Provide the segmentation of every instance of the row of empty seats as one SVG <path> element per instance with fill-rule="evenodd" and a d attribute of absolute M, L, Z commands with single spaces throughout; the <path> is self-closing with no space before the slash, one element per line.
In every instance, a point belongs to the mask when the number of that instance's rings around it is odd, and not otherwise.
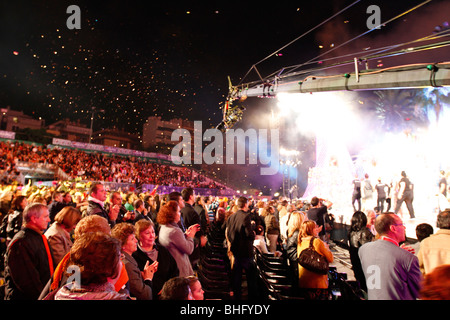
<path fill-rule="evenodd" d="M 258 292 L 260 300 L 284 300 L 311 299 L 311 297 L 320 297 L 321 299 L 336 300 L 359 300 L 365 298 L 364 293 L 359 289 L 359 285 L 354 281 L 348 281 L 345 273 L 339 273 L 335 266 L 331 266 L 328 273 L 329 285 L 328 289 L 319 290 L 301 289 L 297 288 L 296 284 L 298 280 L 297 276 L 291 269 L 285 256 L 276 257 L 272 254 L 263 254 L 255 248 L 254 260 L 257 270 Z M 207 245 L 203 248 L 197 274 L 203 288 L 205 299 L 216 299 L 227 300 L 232 299 L 230 283 L 231 267 L 229 258 L 227 254 L 227 250 L 224 231 L 220 228 L 212 228 L 208 233 L 208 240 Z M 243 280 L 245 288 L 245 275 Z"/>

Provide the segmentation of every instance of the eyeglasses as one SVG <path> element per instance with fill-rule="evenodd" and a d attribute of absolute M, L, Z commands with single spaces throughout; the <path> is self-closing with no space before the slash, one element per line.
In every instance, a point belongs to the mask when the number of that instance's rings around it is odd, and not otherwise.
<path fill-rule="evenodd" d="M 393 226 L 401 226 L 405 227 L 404 223 L 400 223 L 402 224 L 393 224 Z"/>

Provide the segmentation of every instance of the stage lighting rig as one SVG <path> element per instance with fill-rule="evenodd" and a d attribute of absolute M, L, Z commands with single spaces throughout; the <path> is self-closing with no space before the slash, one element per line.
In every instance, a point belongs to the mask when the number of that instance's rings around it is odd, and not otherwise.
<path fill-rule="evenodd" d="M 223 119 L 216 128 L 224 132 L 228 129 L 232 128 L 236 123 L 242 120 L 243 114 L 246 109 L 243 105 L 236 104 L 235 106 L 232 105 L 234 101 L 235 100 L 228 99 L 225 104 L 224 109 L 224 115 Z M 238 98 L 238 102 L 242 102 L 243 100 Z"/>
<path fill-rule="evenodd" d="M 241 103 L 246 100 L 247 96 L 243 96 L 237 97 L 238 89 L 232 85 L 230 78 L 228 76 L 229 86 L 229 93 L 226 101 L 223 108 L 223 120 L 215 127 L 223 132 L 224 132 L 228 129 L 232 128 L 236 123 L 242 120 L 243 114 L 246 109 Z"/>

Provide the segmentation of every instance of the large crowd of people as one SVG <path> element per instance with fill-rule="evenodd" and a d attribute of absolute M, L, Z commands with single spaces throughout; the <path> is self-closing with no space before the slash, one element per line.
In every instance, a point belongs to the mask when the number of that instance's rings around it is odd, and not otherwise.
<path fill-rule="evenodd" d="M 255 253 L 281 258 L 289 267 L 288 277 L 295 292 L 303 299 L 329 299 L 329 275 L 317 272 L 298 262 L 300 253 L 311 247 L 330 264 L 334 261 L 330 238 L 333 231 L 334 217 L 328 210 L 334 205 L 331 201 L 314 197 L 308 201 L 297 199 L 258 200 L 240 196 L 229 198 L 198 195 L 188 182 L 180 193 L 159 194 L 158 188 L 148 191 L 109 190 L 101 180 L 109 174 L 105 168 L 128 177 L 142 170 L 151 170 L 154 164 L 97 154 L 89 154 L 79 151 L 1 142 L 0 154 L 3 182 L 0 188 L 0 235 L 2 284 L 1 295 L 7 300 L 119 300 L 130 299 L 143 300 L 204 299 L 201 281 L 196 277 L 201 264 L 200 258 L 212 229 L 223 234 L 231 266 L 229 278 L 229 299 L 261 299 Z M 348 231 L 348 246 L 352 267 L 361 299 L 384 300 L 450 299 L 449 275 L 450 263 L 450 210 L 440 211 L 437 217 L 437 233 L 425 222 L 416 226 L 417 243 L 407 243 L 402 217 L 393 212 L 366 210 L 358 206 L 354 211 Z M 58 182 L 50 186 L 21 185 L 17 180 L 13 183 L 7 179 L 17 175 L 14 165 L 18 161 L 56 164 L 68 173 L 78 175 L 80 169 L 91 182 L 82 184 L 75 182 Z M 188 177 L 174 178 L 181 186 Z M 247 293 L 243 292 L 243 271 L 245 275 Z M 169 172 L 169 167 L 162 166 L 159 173 Z"/>
<path fill-rule="evenodd" d="M 161 185 L 180 187 L 207 188 L 214 189 L 225 188 L 221 184 L 201 174 L 196 174 L 189 168 L 176 168 L 171 166 L 150 161 L 146 159 L 129 156 L 115 155 L 96 152 L 88 152 L 81 150 L 31 144 L 20 142 L 0 141 L 0 181 L 7 184 L 15 182 L 25 184 L 24 177 L 18 168 L 18 164 L 22 162 L 32 165 L 53 165 L 59 167 L 67 176 L 67 180 L 97 181 L 114 182 L 119 183 Z"/>
<path fill-rule="evenodd" d="M 242 197 L 224 198 L 196 195 L 193 188 L 187 187 L 181 192 L 161 195 L 155 190 L 142 193 L 124 194 L 119 191 L 108 191 L 100 181 L 89 184 L 89 193 L 78 195 L 62 183 L 47 189 L 45 194 L 34 191 L 32 187 L 2 186 L 2 192 L 12 195 L 7 201 L 2 198 L 2 208 L 7 210 L 2 216 L 1 234 L 4 281 L 4 298 L 14 300 L 48 299 L 79 300 L 109 299 L 166 300 L 203 298 L 202 284 L 196 276 L 199 265 L 199 252 L 206 246 L 209 229 L 221 230 L 226 238 L 229 255 L 233 262 L 230 274 L 230 298 L 238 300 L 259 298 L 258 271 L 255 264 L 255 250 L 289 261 L 289 273 L 292 283 L 304 299 L 329 299 L 329 277 L 306 268 L 298 263 L 299 253 L 311 246 L 330 263 L 335 259 L 329 245 L 334 216 L 327 211 L 332 202 L 315 197 L 308 201 L 271 200 L 265 201 Z M 434 235 L 432 226 L 424 224 L 417 225 L 418 244 L 406 244 L 405 230 L 401 217 L 392 212 L 380 213 L 372 220 L 365 213 L 358 210 L 353 215 L 349 232 L 349 251 L 357 284 L 364 294 L 361 298 L 373 300 L 449 299 L 448 274 L 449 262 L 450 211 L 446 210 L 439 213 L 437 220 L 439 229 Z M 242 292 L 242 271 L 246 273 L 247 295 Z"/>

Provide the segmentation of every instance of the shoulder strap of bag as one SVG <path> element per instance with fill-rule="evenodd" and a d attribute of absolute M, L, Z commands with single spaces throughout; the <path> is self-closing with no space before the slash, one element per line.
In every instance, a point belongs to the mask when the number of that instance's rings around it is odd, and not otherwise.
<path fill-rule="evenodd" d="M 310 241 L 310 245 L 308 246 L 313 247 L 313 244 L 315 237 L 312 237 Z"/>

